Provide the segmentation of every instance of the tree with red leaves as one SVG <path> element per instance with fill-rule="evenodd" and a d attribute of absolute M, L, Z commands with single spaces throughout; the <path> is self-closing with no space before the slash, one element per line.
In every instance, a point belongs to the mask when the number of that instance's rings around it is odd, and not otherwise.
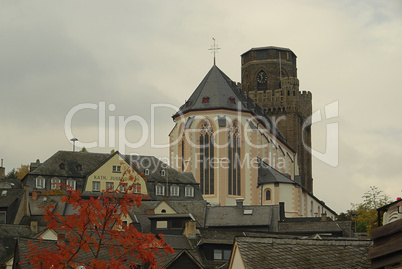
<path fill-rule="evenodd" d="M 159 268 L 156 257 L 169 253 L 174 253 L 173 249 L 164 242 L 163 235 L 159 235 L 160 240 L 154 234 L 144 234 L 138 231 L 131 225 L 126 225 L 123 221 L 133 207 L 140 207 L 143 195 L 133 193 L 133 184 L 129 185 L 123 176 L 117 188 L 104 190 L 98 198 L 83 199 L 81 192 L 77 190 L 71 190 L 67 185 L 62 185 L 66 190 L 66 194 L 61 200 L 73 207 L 75 214 L 63 216 L 54 211 L 55 205 L 49 205 L 46 209 L 44 217 L 48 227 L 66 239 L 61 242 L 55 243 L 50 247 L 42 241 L 35 243 L 30 242 L 29 248 L 30 252 L 21 263 L 28 262 L 35 268 L 116 268 L 134 268 L 140 265 L 147 265 L 151 268 Z M 131 169 L 127 169 L 124 173 L 133 173 Z M 129 179 L 134 182 L 134 177 L 130 174 Z M 125 191 L 120 191 L 120 185 L 124 187 Z"/>

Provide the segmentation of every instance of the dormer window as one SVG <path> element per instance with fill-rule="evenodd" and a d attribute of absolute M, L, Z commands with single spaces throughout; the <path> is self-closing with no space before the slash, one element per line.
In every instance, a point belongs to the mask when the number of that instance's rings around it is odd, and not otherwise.
<path fill-rule="evenodd" d="M 7 190 L 3 190 L 1 194 L 1 196 L 7 196 Z"/>
<path fill-rule="evenodd" d="M 236 102 L 234 97 L 230 97 L 229 100 L 229 101 L 231 104 L 235 104 Z"/>
<path fill-rule="evenodd" d="M 61 170 L 65 170 L 65 164 L 64 163 L 60 163 L 59 166 L 60 171 Z"/>
<path fill-rule="evenodd" d="M 161 170 L 161 174 L 160 172 L 161 176 L 165 176 L 165 170 Z"/>
<path fill-rule="evenodd" d="M 203 97 L 203 99 L 202 103 L 209 103 L 209 97 Z"/>
<path fill-rule="evenodd" d="M 159 184 L 155 186 L 156 190 L 155 189 L 156 195 L 160 196 L 164 195 L 164 186 L 160 184 Z"/>
<path fill-rule="evenodd" d="M 194 197 L 194 188 L 191 186 L 186 186 L 185 189 L 185 197 Z"/>

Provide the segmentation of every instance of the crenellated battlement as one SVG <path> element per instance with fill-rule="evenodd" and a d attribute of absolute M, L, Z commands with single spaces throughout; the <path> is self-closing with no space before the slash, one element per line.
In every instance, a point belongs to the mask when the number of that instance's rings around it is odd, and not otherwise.
<path fill-rule="evenodd" d="M 301 98 L 311 100 L 312 98 L 312 93 L 309 91 L 304 91 L 300 92 L 300 94 Z"/>

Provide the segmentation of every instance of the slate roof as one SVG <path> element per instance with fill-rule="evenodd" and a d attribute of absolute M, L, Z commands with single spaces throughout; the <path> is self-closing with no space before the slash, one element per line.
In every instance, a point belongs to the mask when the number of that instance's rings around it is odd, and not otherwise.
<path fill-rule="evenodd" d="M 173 263 L 183 255 L 187 255 L 193 262 L 192 266 L 198 266 L 196 267 L 190 267 L 193 268 L 204 268 L 201 256 L 200 255 L 197 250 L 191 250 L 186 249 L 182 250 L 175 250 L 175 253 L 171 254 L 171 253 L 167 254 L 161 251 L 160 252 L 161 256 L 157 256 L 157 261 L 159 265 L 163 268 L 176 268 L 174 267 L 170 267 Z"/>
<path fill-rule="evenodd" d="M 205 220 L 207 207 L 207 201 L 203 200 L 195 200 L 193 201 L 168 201 L 167 203 L 179 214 L 186 214 L 191 213 L 195 219 L 198 227 L 204 227 Z"/>
<path fill-rule="evenodd" d="M 343 231 L 339 225 L 336 221 L 317 221 L 315 222 L 280 222 L 279 225 L 279 232 L 290 233 L 304 234 L 319 233 L 342 233 Z"/>
<path fill-rule="evenodd" d="M 238 246 L 246 268 L 327 268 L 370 268 L 370 262 L 368 258 L 368 250 L 372 247 L 372 242 L 367 240 L 330 240 L 298 239 L 289 239 L 250 237 L 236 237 L 236 241 Z"/>
<path fill-rule="evenodd" d="M 171 235 L 167 234 L 163 236 L 166 243 L 167 244 L 176 250 L 188 249 L 192 249 L 192 248 L 186 236 L 184 235 Z"/>
<path fill-rule="evenodd" d="M 281 183 L 296 184 L 296 182 L 287 177 L 283 174 L 279 172 L 269 165 L 261 160 L 259 160 L 258 173 L 258 182 L 259 184 L 268 183 L 277 183 L 277 182 Z"/>
<path fill-rule="evenodd" d="M 101 164 L 109 158 L 112 154 L 100 153 L 79 152 L 65 151 L 58 151 L 52 156 L 43 163 L 37 168 L 27 175 L 44 175 L 64 177 L 84 177 L 89 174 Z M 59 164 L 64 163 L 66 169 L 60 169 Z M 82 171 L 76 168 L 79 165 L 81 165 Z"/>
<path fill-rule="evenodd" d="M 22 188 L 22 185 L 21 180 L 17 179 L 9 178 L 2 178 L 4 179 L 0 179 L 0 188 L 7 189 L 15 189 Z"/>
<path fill-rule="evenodd" d="M 20 237 L 34 238 L 35 234 L 31 232 L 30 226 L 26 225 L 0 224 L 0 267 L 6 262 L 13 256 L 17 238 Z"/>
<path fill-rule="evenodd" d="M 214 64 L 207 74 L 185 104 L 180 107 L 179 111 L 172 115 L 173 119 L 190 111 L 220 109 L 240 111 L 248 112 L 255 116 L 260 120 L 262 119 L 264 126 L 278 137 L 282 142 L 286 143 L 286 140 L 260 106 L 258 105 L 250 98 L 225 74 Z M 208 97 L 208 102 L 204 102 L 204 97 Z M 232 97 L 235 101 L 230 101 Z"/>
<path fill-rule="evenodd" d="M 24 189 L 11 189 L 7 188 L 5 189 L 0 189 L 0 208 L 6 208 L 13 204 L 15 200 L 16 200 L 23 195 L 24 195 Z M 4 195 L 3 197 L 3 193 L 4 191 Z"/>
<path fill-rule="evenodd" d="M 207 208 L 206 227 L 219 227 L 256 226 L 264 226 L 269 227 L 269 231 L 275 231 L 279 218 L 279 205 L 265 205 L 263 206 L 245 206 L 241 207 L 233 206 L 212 206 Z M 246 210 L 252 214 L 245 214 Z"/>
<path fill-rule="evenodd" d="M 32 200 L 32 197 L 29 197 L 29 206 L 30 214 L 33 215 L 43 215 L 45 212 L 46 207 L 50 205 L 54 205 L 55 207 L 56 208 L 52 211 L 58 213 L 62 215 L 64 215 L 66 204 L 65 202 L 61 202 L 61 200 L 63 196 L 38 196 L 37 200 Z"/>

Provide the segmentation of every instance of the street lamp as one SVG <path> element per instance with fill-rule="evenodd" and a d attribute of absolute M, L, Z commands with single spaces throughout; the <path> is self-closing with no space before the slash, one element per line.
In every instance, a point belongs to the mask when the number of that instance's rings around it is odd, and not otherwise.
<path fill-rule="evenodd" d="M 353 215 L 351 216 L 355 218 L 355 234 L 357 231 L 357 219 L 358 215 L 359 214 L 355 213 L 350 214 Z"/>
<path fill-rule="evenodd" d="M 75 142 L 79 140 L 77 138 L 73 138 L 69 140 L 73 142 L 73 152 L 75 152 Z"/>

